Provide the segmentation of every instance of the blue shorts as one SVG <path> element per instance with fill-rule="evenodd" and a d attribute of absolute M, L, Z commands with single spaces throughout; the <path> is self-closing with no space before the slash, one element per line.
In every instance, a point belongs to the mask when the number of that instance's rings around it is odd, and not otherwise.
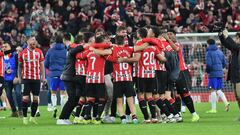
<path fill-rule="evenodd" d="M 223 88 L 223 78 L 209 78 L 208 83 L 208 89 L 219 90 Z"/>
<path fill-rule="evenodd" d="M 54 78 L 50 78 L 50 86 L 52 91 L 63 90 L 65 90 L 64 86 L 64 82 L 58 77 L 52 77 Z"/>

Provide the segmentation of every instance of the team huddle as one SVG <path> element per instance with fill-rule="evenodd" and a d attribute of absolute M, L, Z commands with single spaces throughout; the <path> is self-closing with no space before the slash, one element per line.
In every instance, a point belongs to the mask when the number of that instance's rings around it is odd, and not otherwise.
<path fill-rule="evenodd" d="M 62 104 L 62 110 L 56 124 L 72 124 L 69 118 L 72 113 L 75 117 L 72 123 L 79 124 L 99 124 L 103 122 L 115 122 L 116 112 L 120 116 L 121 124 L 131 123 L 139 123 L 138 117 L 136 111 L 134 97 L 137 96 L 140 109 L 144 117 L 143 123 L 159 123 L 157 122 L 169 123 L 182 122 L 183 120 L 181 113 L 181 102 L 184 102 L 186 106 L 192 114 L 192 122 L 199 122 L 199 117 L 195 110 L 193 102 L 189 92 L 191 89 L 191 82 L 189 72 L 184 60 L 181 44 L 176 41 L 175 33 L 170 31 L 169 32 L 161 33 L 158 27 L 150 26 L 149 27 L 139 28 L 133 38 L 133 45 L 129 44 L 129 39 L 125 27 L 118 27 L 115 36 L 108 35 L 103 29 L 97 29 L 95 33 L 87 31 L 81 31 L 75 38 L 74 43 L 70 42 L 72 37 L 68 34 L 62 36 L 61 32 L 56 35 L 56 41 L 65 44 L 67 48 L 65 53 L 66 59 L 66 64 L 62 72 L 55 76 L 51 76 L 51 90 L 61 90 L 65 88 L 67 92 L 68 98 L 67 102 Z M 60 59 L 54 53 L 50 54 L 50 48 L 46 55 L 45 62 L 41 51 L 34 46 L 35 38 L 30 38 L 28 42 L 28 46 L 19 56 L 19 76 L 22 76 L 24 86 L 23 99 L 23 123 L 28 124 L 27 111 L 30 102 L 29 97 L 30 91 L 32 91 L 33 97 L 31 105 L 31 114 L 30 121 L 36 123 L 35 115 L 38 105 L 38 97 L 40 89 L 40 79 L 45 83 L 44 65 L 51 70 L 49 63 L 53 59 Z M 104 110 L 111 107 L 111 114 L 107 119 L 102 117 Z M 124 109 L 124 99 L 126 99 L 126 112 Z M 109 88 L 109 84 L 113 84 L 113 89 Z M 56 98 L 52 104 L 56 107 Z M 58 109 L 54 109 L 55 117 Z"/>

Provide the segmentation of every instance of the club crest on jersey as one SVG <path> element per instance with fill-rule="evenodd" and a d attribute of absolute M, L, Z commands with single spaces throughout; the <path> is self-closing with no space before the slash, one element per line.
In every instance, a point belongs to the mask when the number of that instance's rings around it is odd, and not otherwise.
<path fill-rule="evenodd" d="M 101 78 L 97 76 L 87 76 L 87 79 L 98 80 Z"/>

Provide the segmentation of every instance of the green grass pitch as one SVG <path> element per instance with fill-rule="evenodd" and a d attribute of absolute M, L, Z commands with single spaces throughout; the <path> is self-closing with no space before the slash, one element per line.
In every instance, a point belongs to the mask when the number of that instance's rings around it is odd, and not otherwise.
<path fill-rule="evenodd" d="M 10 112 L 8 111 L 0 111 L 0 117 L 5 116 L 5 119 L 0 119 L 0 135 L 62 135 L 122 135 L 189 135 L 240 135 L 240 122 L 234 121 L 235 117 L 240 116 L 240 114 L 235 103 L 231 103 L 230 112 L 224 112 L 224 105 L 221 103 L 218 104 L 218 114 L 206 114 L 205 111 L 209 109 L 210 105 L 209 103 L 196 103 L 195 106 L 197 111 L 201 118 L 199 122 L 195 123 L 190 122 L 191 116 L 189 112 L 184 113 L 184 123 L 166 124 L 136 124 L 138 125 L 130 124 L 125 125 L 117 124 L 112 124 L 90 125 L 81 125 L 59 126 L 56 125 L 56 120 L 51 117 L 51 113 L 47 112 L 45 107 L 40 108 L 41 113 L 41 117 L 38 118 L 38 125 L 32 125 L 30 124 L 26 126 L 22 124 L 22 119 L 18 118 L 9 118 Z M 138 116 L 142 122 L 142 116 L 138 109 Z"/>

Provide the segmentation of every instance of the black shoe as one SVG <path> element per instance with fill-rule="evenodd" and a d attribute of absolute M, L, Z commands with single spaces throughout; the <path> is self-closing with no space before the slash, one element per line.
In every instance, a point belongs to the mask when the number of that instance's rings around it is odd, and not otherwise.
<path fill-rule="evenodd" d="M 54 109 L 53 114 L 53 118 L 56 118 L 57 116 L 57 109 Z"/>
<path fill-rule="evenodd" d="M 40 112 L 38 112 L 34 115 L 37 117 L 40 117 Z"/>
<path fill-rule="evenodd" d="M 10 117 L 18 117 L 18 113 L 17 112 L 13 112 Z"/>

